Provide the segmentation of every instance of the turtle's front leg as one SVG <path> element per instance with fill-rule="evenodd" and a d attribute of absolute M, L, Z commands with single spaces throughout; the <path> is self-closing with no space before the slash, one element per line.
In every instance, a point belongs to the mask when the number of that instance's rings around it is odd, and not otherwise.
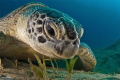
<path fill-rule="evenodd" d="M 74 68 L 78 70 L 91 71 L 93 70 L 96 65 L 96 60 L 94 55 L 92 51 L 88 45 L 84 43 L 81 43 L 80 46 L 77 56 L 79 57 L 76 63 Z"/>

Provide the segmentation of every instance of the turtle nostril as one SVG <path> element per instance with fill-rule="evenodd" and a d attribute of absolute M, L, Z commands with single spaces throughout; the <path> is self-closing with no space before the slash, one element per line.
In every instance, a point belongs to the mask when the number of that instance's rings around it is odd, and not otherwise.
<path fill-rule="evenodd" d="M 73 44 L 76 45 L 76 41 L 74 41 Z"/>
<path fill-rule="evenodd" d="M 76 39 L 73 43 L 74 45 L 78 44 L 78 40 Z"/>

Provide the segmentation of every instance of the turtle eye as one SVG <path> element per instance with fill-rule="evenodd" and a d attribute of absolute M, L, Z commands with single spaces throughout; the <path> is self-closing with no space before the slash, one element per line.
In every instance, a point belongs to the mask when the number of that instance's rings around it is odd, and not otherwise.
<path fill-rule="evenodd" d="M 69 32 L 68 35 L 69 39 L 73 40 L 76 39 L 76 32 Z"/>
<path fill-rule="evenodd" d="M 55 36 L 55 33 L 53 28 L 49 25 L 47 25 L 46 30 L 47 28 L 47 32 L 48 32 L 50 36 Z"/>

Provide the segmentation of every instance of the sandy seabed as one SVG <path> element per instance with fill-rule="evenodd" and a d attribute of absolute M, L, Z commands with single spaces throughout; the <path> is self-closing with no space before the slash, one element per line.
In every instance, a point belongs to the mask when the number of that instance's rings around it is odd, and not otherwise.
<path fill-rule="evenodd" d="M 17 69 L 12 66 L 12 64 L 8 64 L 8 61 L 4 60 L 3 61 L 5 66 L 3 70 L 3 73 L 1 73 L 0 78 L 0 80 L 38 80 L 33 74 L 30 69 L 30 65 L 28 63 L 20 62 L 19 61 L 18 66 L 19 68 Z M 120 80 L 120 74 L 105 74 L 97 72 L 91 72 L 77 71 L 73 71 L 71 80 Z M 58 74 L 55 74 L 51 68 L 47 68 L 47 75 L 49 78 L 49 80 L 66 80 L 67 75 L 68 75 L 67 71 L 63 69 L 59 69 L 58 72 Z"/>

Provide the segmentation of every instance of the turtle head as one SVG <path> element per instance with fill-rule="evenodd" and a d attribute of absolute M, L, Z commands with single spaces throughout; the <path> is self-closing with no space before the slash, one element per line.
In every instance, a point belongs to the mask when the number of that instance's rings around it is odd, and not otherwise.
<path fill-rule="evenodd" d="M 38 10 L 31 14 L 28 20 L 27 30 L 26 28 L 28 38 L 30 42 L 30 46 L 36 51 L 41 54 L 45 55 L 49 57 L 58 58 L 65 58 L 65 59 L 74 57 L 77 53 L 79 49 L 80 39 L 81 35 L 82 37 L 83 30 L 78 22 L 74 20 L 67 15 L 63 13 L 56 10 L 50 9 L 50 11 L 46 10 L 43 12 L 40 11 L 42 10 Z"/>

